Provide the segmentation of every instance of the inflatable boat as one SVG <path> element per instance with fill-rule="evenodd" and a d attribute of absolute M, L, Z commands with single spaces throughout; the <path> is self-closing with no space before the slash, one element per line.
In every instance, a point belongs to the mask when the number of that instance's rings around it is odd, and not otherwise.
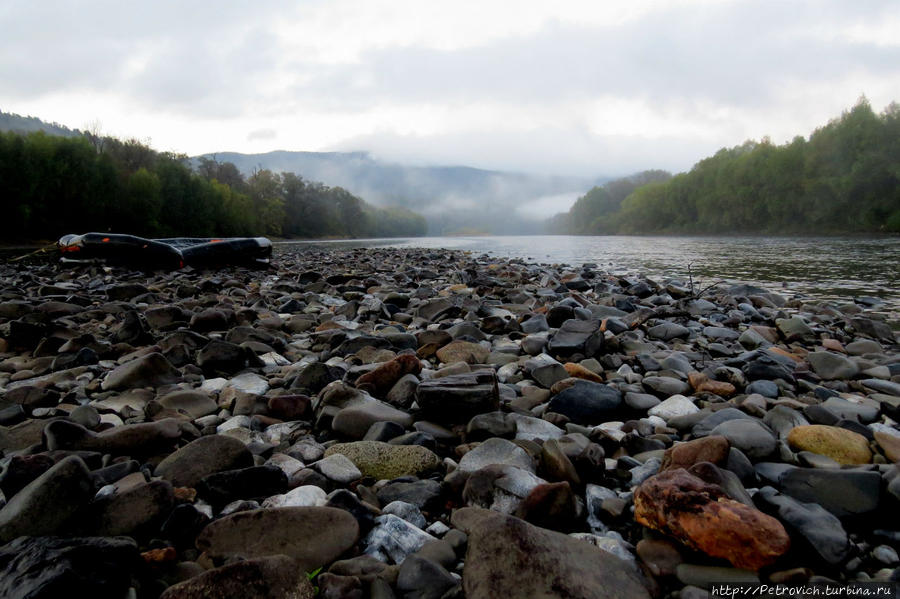
<path fill-rule="evenodd" d="M 71 263 L 98 262 L 127 265 L 144 268 L 180 269 L 186 266 L 205 267 L 239 264 L 260 265 L 268 264 L 272 251 L 272 242 L 266 238 L 185 238 L 147 239 L 127 234 L 87 233 L 82 235 L 71 234 L 63 236 L 57 243 L 62 261 Z"/>

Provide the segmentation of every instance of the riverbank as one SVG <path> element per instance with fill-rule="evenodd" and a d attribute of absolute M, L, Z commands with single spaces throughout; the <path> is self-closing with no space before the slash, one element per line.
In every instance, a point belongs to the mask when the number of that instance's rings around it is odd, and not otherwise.
<path fill-rule="evenodd" d="M 900 349 L 895 333 L 869 309 L 877 302 L 792 299 L 753 286 L 721 285 L 694 295 L 687 281 L 612 274 L 599 265 L 556 266 L 437 248 L 333 248 L 278 244 L 271 268 L 146 273 L 96 266 L 65 268 L 45 262 L 0 265 L 0 445 L 1 449 L 0 588 L 8 595 L 65 584 L 65 594 L 94 593 L 114 597 L 132 586 L 140 597 L 244 596 L 253 584 L 260 596 L 312 596 L 311 575 L 324 597 L 444 596 L 705 597 L 712 583 L 897 580 L 900 527 L 893 516 L 900 505 Z"/>

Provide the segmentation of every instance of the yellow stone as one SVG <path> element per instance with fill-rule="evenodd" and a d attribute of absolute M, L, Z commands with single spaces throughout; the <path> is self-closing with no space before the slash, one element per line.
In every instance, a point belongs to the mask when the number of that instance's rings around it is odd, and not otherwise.
<path fill-rule="evenodd" d="M 787 439 L 791 448 L 796 451 L 808 451 L 829 457 L 842 464 L 850 465 L 871 463 L 872 455 L 866 438 L 859 434 L 843 428 L 823 425 L 806 425 L 793 428 L 788 435 Z"/>
<path fill-rule="evenodd" d="M 874 434 L 874 438 L 888 459 L 893 462 L 900 462 L 900 437 L 881 431 L 876 431 Z"/>
<path fill-rule="evenodd" d="M 586 380 L 598 383 L 602 383 L 603 381 L 602 377 L 579 364 L 571 362 L 564 363 L 564 368 L 569 376 L 572 377 Z"/>

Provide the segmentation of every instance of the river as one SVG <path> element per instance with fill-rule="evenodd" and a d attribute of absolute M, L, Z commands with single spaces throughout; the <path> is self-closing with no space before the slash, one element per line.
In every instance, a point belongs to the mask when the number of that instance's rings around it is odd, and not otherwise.
<path fill-rule="evenodd" d="M 486 236 L 482 237 L 438 237 L 316 242 L 300 242 L 348 247 L 416 247 L 457 249 L 504 258 L 521 258 L 532 262 L 563 263 L 575 266 L 590 262 L 613 274 L 643 273 L 650 277 L 673 277 L 687 279 L 690 270 L 695 282 L 704 286 L 719 280 L 757 284 L 789 297 L 802 296 L 813 298 L 846 300 L 862 296 L 879 297 L 887 303 L 882 309 L 893 322 L 900 320 L 900 237 L 866 238 L 709 237 L 577 236 Z"/>

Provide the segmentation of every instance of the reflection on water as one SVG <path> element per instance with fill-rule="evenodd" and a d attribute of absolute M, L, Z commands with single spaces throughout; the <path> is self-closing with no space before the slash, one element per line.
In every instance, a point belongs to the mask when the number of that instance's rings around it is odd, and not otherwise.
<path fill-rule="evenodd" d="M 792 296 L 802 294 L 824 299 L 845 299 L 862 295 L 880 297 L 888 303 L 892 311 L 900 310 L 900 237 L 868 239 L 854 238 L 684 237 L 572 236 L 510 236 L 506 237 L 454 237 L 368 240 L 325 242 L 343 247 L 417 247 L 458 249 L 508 258 L 522 258 L 533 262 L 563 263 L 575 266 L 591 262 L 612 273 L 644 273 L 651 277 L 687 278 L 689 265 L 695 281 L 699 278 L 706 284 L 719 280 L 754 283 Z"/>

